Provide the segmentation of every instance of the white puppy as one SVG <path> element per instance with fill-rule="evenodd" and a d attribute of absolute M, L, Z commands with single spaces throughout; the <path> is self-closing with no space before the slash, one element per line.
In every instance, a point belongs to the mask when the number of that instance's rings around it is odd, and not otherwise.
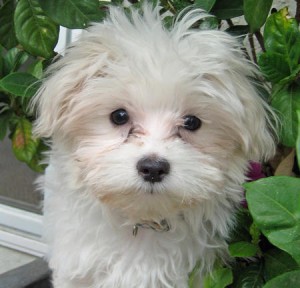
<path fill-rule="evenodd" d="M 189 11 L 169 29 L 164 28 L 158 9 L 145 5 L 142 14 L 133 9 L 127 14 L 120 8 L 110 8 L 108 19 L 99 24 L 95 24 L 67 51 L 66 55 L 51 66 L 47 77 L 34 101 L 38 109 L 38 117 L 35 127 L 35 135 L 52 138 L 48 167 L 42 185 L 45 192 L 45 216 L 46 238 L 50 247 L 49 262 L 52 269 L 54 286 L 60 288 L 88 287 L 93 288 L 187 288 L 189 274 L 199 261 L 198 288 L 204 273 L 211 270 L 216 258 L 225 255 L 229 231 L 234 222 L 234 213 L 243 196 L 241 185 L 244 182 L 249 160 L 265 159 L 273 154 L 275 145 L 269 130 L 268 109 L 253 86 L 255 68 L 244 58 L 237 41 L 224 32 L 189 29 L 205 16 L 200 10 Z"/>

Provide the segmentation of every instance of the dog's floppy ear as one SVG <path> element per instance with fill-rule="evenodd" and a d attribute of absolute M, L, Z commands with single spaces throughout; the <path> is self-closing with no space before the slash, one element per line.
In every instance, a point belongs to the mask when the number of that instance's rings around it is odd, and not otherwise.
<path fill-rule="evenodd" d="M 72 103 L 76 102 L 76 95 L 81 92 L 85 85 L 86 81 L 96 76 L 103 75 L 101 71 L 106 64 L 107 59 L 111 57 L 107 47 L 103 45 L 100 41 L 92 41 L 93 35 L 81 38 L 74 46 L 68 49 L 66 55 L 50 66 L 46 73 L 46 77 L 39 90 L 32 101 L 32 106 L 37 109 L 37 119 L 34 126 L 34 134 L 39 137 L 51 137 L 56 133 L 62 130 L 68 116 L 68 112 L 72 107 Z"/>
<path fill-rule="evenodd" d="M 225 68 L 223 72 L 218 75 L 214 75 L 220 85 L 217 93 L 226 110 L 231 114 L 233 132 L 244 156 L 249 160 L 258 161 L 264 161 L 273 157 L 276 151 L 276 128 L 278 124 L 277 118 L 275 113 L 265 100 L 265 95 L 262 95 L 262 91 L 266 91 L 262 85 L 261 80 L 262 77 L 256 67 L 253 63 L 244 58 L 242 54 L 239 55 L 236 48 L 233 50 L 228 49 L 228 57 L 221 59 L 224 63 Z"/>
<path fill-rule="evenodd" d="M 249 160 L 260 161 L 267 160 L 274 156 L 276 149 L 276 140 L 277 138 L 276 131 L 278 124 L 277 117 L 275 113 L 268 105 L 261 94 L 257 81 L 251 80 L 247 77 L 244 83 L 237 88 L 237 93 L 242 96 L 241 102 L 243 105 L 244 113 L 242 120 L 240 134 L 242 141 L 242 147 L 246 156 Z"/>

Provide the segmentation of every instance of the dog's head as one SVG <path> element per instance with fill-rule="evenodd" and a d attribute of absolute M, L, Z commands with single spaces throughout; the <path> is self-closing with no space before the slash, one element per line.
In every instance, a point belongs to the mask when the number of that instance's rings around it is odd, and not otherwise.
<path fill-rule="evenodd" d="M 65 56 L 50 68 L 47 78 L 35 99 L 38 104 L 39 115 L 35 127 L 35 134 L 45 137 L 52 137 L 54 146 L 69 154 L 80 173 L 80 178 L 84 185 L 106 205 L 120 210 L 131 219 L 158 219 L 204 202 L 222 200 L 238 201 L 238 186 L 243 182 L 248 160 L 257 160 L 269 157 L 274 151 L 274 142 L 268 128 L 270 124 L 266 106 L 259 96 L 252 82 L 256 72 L 253 66 L 244 58 L 236 40 L 224 32 L 191 30 L 191 26 L 204 17 L 200 10 L 190 11 L 169 30 L 163 28 L 158 8 L 152 9 L 145 5 L 142 16 L 133 9 L 129 18 L 121 9 L 112 8 L 108 19 L 103 23 L 94 25 L 67 52 Z"/>

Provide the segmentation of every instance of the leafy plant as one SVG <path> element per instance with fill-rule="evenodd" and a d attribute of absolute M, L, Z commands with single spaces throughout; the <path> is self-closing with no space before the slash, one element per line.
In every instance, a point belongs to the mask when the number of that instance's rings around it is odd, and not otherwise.
<path fill-rule="evenodd" d="M 232 235 L 228 250 L 235 261 L 230 267 L 217 266 L 213 274 L 207 276 L 204 282 L 204 288 L 246 288 L 298 287 L 300 282 L 300 188 L 299 170 L 300 158 L 300 39 L 299 25 L 300 17 L 300 1 L 297 0 L 296 14 L 295 18 L 290 15 L 287 6 L 277 11 L 272 8 L 273 0 L 159 0 L 159 4 L 163 7 L 162 12 L 168 12 L 170 16 L 166 20 L 166 26 L 184 8 L 191 5 L 204 9 L 216 17 L 207 18 L 197 29 L 222 29 L 236 36 L 246 44 L 245 55 L 259 66 L 264 76 L 265 83 L 270 89 L 269 103 L 278 113 L 281 120 L 279 135 L 278 155 L 263 167 L 264 173 L 268 177 L 245 184 L 246 198 L 247 202 L 238 213 L 238 224 Z M 60 25 L 72 29 L 85 29 L 91 22 L 104 20 L 108 4 L 121 5 L 122 0 L 105 1 L 91 0 L 0 0 L 0 141 L 8 134 L 12 141 L 12 148 L 17 159 L 26 163 L 35 171 L 43 171 L 44 167 L 39 164 L 46 146 L 43 139 L 33 139 L 32 134 L 32 122 L 35 117 L 28 108 L 30 100 L 37 90 L 44 70 L 57 54 L 54 50 L 59 35 Z M 258 174 L 252 179 L 260 178 L 263 174 L 259 165 L 253 166 Z M 245 25 L 234 24 L 237 16 L 245 20 Z M 139 7 L 140 1 L 131 1 L 132 5 Z M 193 273 L 188 284 L 193 287 Z"/>

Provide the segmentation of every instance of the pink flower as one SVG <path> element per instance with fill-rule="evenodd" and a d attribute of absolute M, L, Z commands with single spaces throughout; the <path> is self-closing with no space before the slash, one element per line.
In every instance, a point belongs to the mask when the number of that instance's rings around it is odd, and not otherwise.
<path fill-rule="evenodd" d="M 250 161 L 248 171 L 246 175 L 247 176 L 247 180 L 248 182 L 255 181 L 259 179 L 264 178 L 266 177 L 262 170 L 262 166 L 261 163 L 257 162 Z M 242 207 L 247 208 L 248 208 L 247 202 L 245 198 L 241 201 L 241 203 Z"/>
<path fill-rule="evenodd" d="M 248 173 L 246 175 L 248 179 L 248 181 L 254 181 L 259 179 L 264 178 L 266 177 L 262 170 L 262 166 L 261 163 L 257 162 L 252 162 L 251 160 L 249 167 Z"/>

